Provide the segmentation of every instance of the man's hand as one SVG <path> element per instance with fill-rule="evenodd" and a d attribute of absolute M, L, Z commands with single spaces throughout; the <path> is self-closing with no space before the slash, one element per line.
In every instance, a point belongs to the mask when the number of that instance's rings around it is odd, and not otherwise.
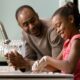
<path fill-rule="evenodd" d="M 25 68 L 26 69 L 28 67 L 30 67 L 29 62 L 22 57 L 22 55 L 21 55 L 15 50 L 16 51 L 12 51 L 6 54 L 5 56 L 9 63 L 10 64 L 16 69 L 21 69 Z"/>

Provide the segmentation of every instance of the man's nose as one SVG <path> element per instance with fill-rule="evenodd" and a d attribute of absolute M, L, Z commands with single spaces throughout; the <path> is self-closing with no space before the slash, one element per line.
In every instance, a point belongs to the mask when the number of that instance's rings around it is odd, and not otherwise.
<path fill-rule="evenodd" d="M 29 24 L 29 29 L 32 29 L 33 27 L 33 26 L 30 22 Z"/>

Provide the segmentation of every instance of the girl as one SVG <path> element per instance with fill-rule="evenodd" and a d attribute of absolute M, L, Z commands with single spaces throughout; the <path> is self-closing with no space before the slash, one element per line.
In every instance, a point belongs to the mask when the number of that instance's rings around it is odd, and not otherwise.
<path fill-rule="evenodd" d="M 72 2 L 68 2 L 67 4 L 60 8 L 53 14 L 52 19 L 52 24 L 54 28 L 57 32 L 65 41 L 63 47 L 63 48 L 60 54 L 56 59 L 48 56 L 45 56 L 39 60 L 40 61 L 34 63 L 32 69 L 34 71 L 42 71 L 46 66 L 50 66 L 53 67 L 53 71 L 55 70 L 59 70 L 63 73 L 75 74 L 74 75 L 74 80 L 80 80 L 80 67 L 79 69 L 80 65 L 80 39 L 79 26 L 80 28 L 79 23 L 79 13 L 78 9 Z"/>

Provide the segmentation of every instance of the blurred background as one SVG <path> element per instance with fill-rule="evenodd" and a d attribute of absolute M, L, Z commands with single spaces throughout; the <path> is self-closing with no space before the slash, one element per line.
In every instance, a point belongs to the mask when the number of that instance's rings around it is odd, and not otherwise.
<path fill-rule="evenodd" d="M 21 35 L 21 30 L 17 23 L 16 19 L 15 18 L 15 13 L 17 9 L 18 8 L 22 5 L 26 5 L 25 4 L 32 6 L 39 15 L 40 18 L 50 18 L 53 13 L 59 6 L 59 0 L 0 0 L 0 22 L 2 22 L 3 26 L 4 26 L 6 31 L 9 38 L 9 39 L 13 40 L 14 39 L 20 39 Z"/>

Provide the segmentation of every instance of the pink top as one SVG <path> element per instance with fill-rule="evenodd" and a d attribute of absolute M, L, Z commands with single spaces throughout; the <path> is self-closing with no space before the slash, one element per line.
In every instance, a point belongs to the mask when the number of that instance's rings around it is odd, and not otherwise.
<path fill-rule="evenodd" d="M 76 39 L 78 39 L 76 38 L 80 39 L 80 34 L 76 34 L 78 35 L 75 35 L 71 38 L 73 39 L 67 39 L 64 44 L 63 49 L 64 49 L 63 52 L 64 50 L 63 55 L 63 60 L 67 60 L 67 58 L 69 54 L 71 47 L 72 42 Z M 80 80 L 80 58 L 76 66 L 76 68 L 74 74 L 74 80 Z"/>

